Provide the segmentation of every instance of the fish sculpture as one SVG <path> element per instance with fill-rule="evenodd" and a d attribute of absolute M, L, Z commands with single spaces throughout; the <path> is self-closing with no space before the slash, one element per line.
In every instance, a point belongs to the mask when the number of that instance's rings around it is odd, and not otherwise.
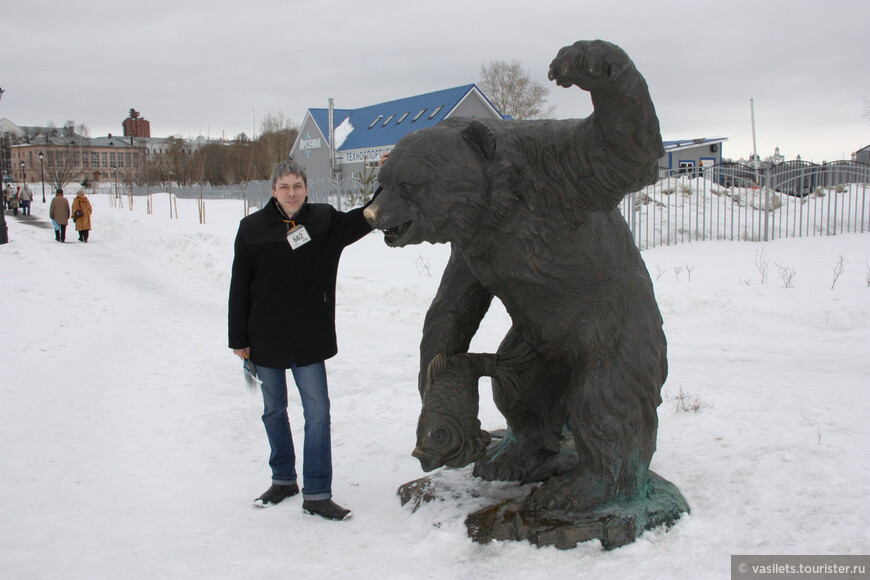
<path fill-rule="evenodd" d="M 527 361 L 515 356 L 504 357 L 494 354 L 461 353 L 450 356 L 439 354 L 432 359 L 427 369 L 426 384 L 423 393 L 423 404 L 417 427 L 417 441 L 412 456 L 419 460 L 424 471 L 428 472 L 443 466 L 455 468 L 466 466 L 483 456 L 492 439 L 490 433 L 482 429 L 478 418 L 479 406 L 478 381 L 483 376 L 493 377 L 494 392 L 509 394 L 517 385 L 516 365 Z"/>

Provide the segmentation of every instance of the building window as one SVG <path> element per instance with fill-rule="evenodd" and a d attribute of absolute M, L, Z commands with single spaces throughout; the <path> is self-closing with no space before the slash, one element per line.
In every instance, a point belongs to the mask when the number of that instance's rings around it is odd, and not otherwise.
<path fill-rule="evenodd" d="M 679 174 L 694 174 L 694 168 L 695 164 L 694 161 L 679 161 Z"/>
<path fill-rule="evenodd" d="M 94 167 L 98 167 L 99 165 L 99 153 L 95 152 L 91 152 L 91 166 Z"/>
<path fill-rule="evenodd" d="M 127 167 L 130 167 L 131 165 L 131 153 L 127 152 L 129 153 L 125 153 L 125 158 Z"/>
<path fill-rule="evenodd" d="M 109 155 L 110 162 L 111 166 L 115 167 L 116 165 L 116 157 L 115 152 L 111 152 Z"/>
<path fill-rule="evenodd" d="M 410 111 L 406 111 L 406 112 L 402 114 L 402 115 L 396 122 L 397 125 L 403 122 L 406 117 L 410 114 Z"/>
<path fill-rule="evenodd" d="M 369 129 L 373 128 L 383 117 L 383 115 L 378 115 L 376 119 L 373 121 L 369 127 Z"/>
<path fill-rule="evenodd" d="M 422 108 L 412 120 L 412 122 L 414 122 L 418 120 L 424 113 L 426 110 L 426 108 Z"/>
<path fill-rule="evenodd" d="M 88 167 L 88 154 L 87 152 L 83 152 L 81 158 L 83 168 L 84 167 Z"/>
<path fill-rule="evenodd" d="M 102 152 L 101 154 L 102 166 L 104 167 L 108 167 L 108 156 L 107 152 Z"/>
<path fill-rule="evenodd" d="M 443 105 L 439 105 L 429 116 L 428 119 L 430 120 L 434 118 L 440 111 L 443 107 Z"/>
<path fill-rule="evenodd" d="M 139 157 L 138 153 L 134 153 L 132 156 L 133 162 L 133 167 L 138 169 L 139 165 Z M 138 173 L 136 173 L 137 178 L 138 180 Z"/>

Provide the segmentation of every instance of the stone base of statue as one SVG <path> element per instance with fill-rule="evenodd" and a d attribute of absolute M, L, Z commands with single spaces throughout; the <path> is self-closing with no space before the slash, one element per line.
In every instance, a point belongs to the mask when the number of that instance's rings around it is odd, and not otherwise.
<path fill-rule="evenodd" d="M 529 499 L 537 484 L 515 485 L 511 488 L 493 488 L 494 483 L 475 478 L 469 472 L 461 477 L 466 479 L 457 485 L 460 476 L 445 477 L 444 471 L 403 484 L 398 491 L 402 504 L 415 511 L 425 504 L 436 500 L 463 501 L 463 496 L 476 499 L 476 506 L 490 504 L 469 514 L 464 521 L 469 536 L 480 544 L 495 540 L 528 541 L 537 546 L 553 546 L 560 549 L 570 549 L 583 542 L 598 539 L 606 551 L 631 543 L 644 532 L 661 526 L 670 527 L 685 513 L 690 513 L 688 504 L 676 486 L 651 471 L 647 492 L 641 497 L 622 503 L 614 503 L 586 513 L 537 516 L 529 506 Z M 564 441 L 562 452 L 564 467 L 570 467 L 572 455 L 576 460 L 576 453 Z"/>
<path fill-rule="evenodd" d="M 468 516 L 465 523 L 470 537 L 481 543 L 487 543 L 493 540 L 526 540 L 538 546 L 552 545 L 560 549 L 569 549 L 582 542 L 598 539 L 606 550 L 617 548 L 632 542 L 645 531 L 662 526 L 670 527 L 685 513 L 689 512 L 689 506 L 676 486 L 651 471 L 648 493 L 643 497 L 625 503 L 611 504 L 598 510 L 577 515 L 550 516 L 545 518 L 535 516 L 529 508 L 529 496 L 516 500 L 509 500 L 480 510 Z"/>

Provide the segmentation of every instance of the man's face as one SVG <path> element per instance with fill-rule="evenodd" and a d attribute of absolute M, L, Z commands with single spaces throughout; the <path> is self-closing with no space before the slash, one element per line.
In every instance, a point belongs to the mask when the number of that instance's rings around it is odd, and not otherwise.
<path fill-rule="evenodd" d="M 287 174 L 277 179 L 274 187 L 272 193 L 286 215 L 291 218 L 300 210 L 307 196 L 307 188 L 301 176 L 291 174 Z"/>

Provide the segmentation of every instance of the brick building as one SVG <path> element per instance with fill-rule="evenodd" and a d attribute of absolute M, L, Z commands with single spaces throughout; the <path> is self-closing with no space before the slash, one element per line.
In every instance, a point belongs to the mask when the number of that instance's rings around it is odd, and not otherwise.
<path fill-rule="evenodd" d="M 126 137 L 150 138 L 150 122 L 145 119 L 140 117 L 140 113 L 131 108 L 129 112 L 129 117 L 124 120 L 122 124 L 123 128 L 123 135 Z"/>
<path fill-rule="evenodd" d="M 76 182 L 88 181 L 97 182 L 108 179 L 115 179 L 120 182 L 139 180 L 145 161 L 144 147 L 131 143 L 132 138 L 112 136 L 93 138 L 83 137 L 74 133 L 65 133 L 60 135 L 41 134 L 30 142 L 12 145 L 10 149 L 10 177 L 15 181 L 30 183 L 41 181 L 44 175 L 47 181 L 56 181 L 56 176 L 65 175 L 65 181 Z"/>

